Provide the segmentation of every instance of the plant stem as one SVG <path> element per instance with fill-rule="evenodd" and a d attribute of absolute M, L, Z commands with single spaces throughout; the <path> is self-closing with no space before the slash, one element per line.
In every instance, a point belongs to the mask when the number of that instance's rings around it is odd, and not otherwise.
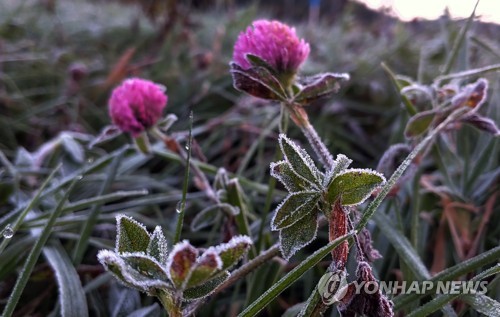
<path fill-rule="evenodd" d="M 171 295 L 163 291 L 159 291 L 157 295 L 158 298 L 166 310 L 167 310 L 169 317 L 182 317 L 183 315 L 180 306 Z"/>
<path fill-rule="evenodd" d="M 304 109 L 300 106 L 294 105 L 287 105 L 290 112 L 290 116 L 297 126 L 301 129 L 303 133 L 306 137 L 309 143 L 326 169 L 331 169 L 335 165 L 333 157 L 319 136 L 314 128 L 309 121 L 307 114 Z"/>
<path fill-rule="evenodd" d="M 346 234 L 347 234 L 347 215 L 339 199 L 333 204 L 329 219 L 329 240 L 330 242 Z M 338 270 L 344 270 L 346 265 L 349 249 L 348 241 L 343 241 L 338 247 L 332 250 L 332 257 L 335 264 L 335 268 Z"/>

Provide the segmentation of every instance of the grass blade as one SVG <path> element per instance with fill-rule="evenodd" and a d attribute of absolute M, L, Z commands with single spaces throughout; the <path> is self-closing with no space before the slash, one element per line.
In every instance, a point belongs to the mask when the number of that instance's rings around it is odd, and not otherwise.
<path fill-rule="evenodd" d="M 81 177 L 76 177 L 72 182 L 60 200 L 55 210 L 51 214 L 37 241 L 36 241 L 27 258 L 7 303 L 2 314 L 3 317 L 11 317 L 31 274 L 42 250 L 50 235 L 56 220 L 61 213 L 64 205 L 75 185 L 77 181 L 81 179 Z"/>
<path fill-rule="evenodd" d="M 13 234 L 18 230 L 29 211 L 33 209 L 38 202 L 42 193 L 59 170 L 61 166 L 55 168 L 43 183 L 35 195 L 27 205 L 21 212 L 16 220 L 12 226 Z M 9 243 L 11 239 L 4 238 L 0 246 L 0 255 L 6 247 Z"/>
<path fill-rule="evenodd" d="M 283 277 L 242 312 L 237 316 L 244 317 L 255 316 L 280 294 L 282 292 L 298 279 L 307 271 L 317 264 L 322 259 L 341 243 L 353 235 L 355 233 L 349 233 L 338 238 L 332 241 L 325 246 L 318 250 L 297 266 L 291 271 Z"/>
<path fill-rule="evenodd" d="M 44 255 L 55 273 L 59 289 L 59 299 L 61 310 L 61 316 L 88 317 L 88 310 L 86 298 L 77 272 L 65 250 L 59 245 L 54 246 L 48 246 L 43 249 Z"/>

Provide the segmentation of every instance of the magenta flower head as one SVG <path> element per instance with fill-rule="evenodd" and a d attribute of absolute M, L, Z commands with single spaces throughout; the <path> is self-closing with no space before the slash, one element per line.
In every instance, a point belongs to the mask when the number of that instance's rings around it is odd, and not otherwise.
<path fill-rule="evenodd" d="M 151 81 L 138 78 L 131 78 L 126 80 L 112 92 L 109 102 L 109 113 L 114 124 L 120 128 L 124 132 L 130 133 L 133 137 L 137 137 L 141 133 L 156 124 L 156 123 L 162 115 L 163 110 L 167 104 L 168 98 L 163 89 L 158 85 Z"/>
<path fill-rule="evenodd" d="M 252 23 L 245 32 L 240 33 L 234 47 L 233 61 L 244 69 L 248 69 L 252 66 L 247 59 L 247 54 L 251 54 L 259 57 L 270 65 L 279 73 L 296 73 L 301 64 L 305 61 L 309 54 L 310 50 L 309 44 L 296 36 L 295 29 L 287 25 L 277 21 L 257 20 Z"/>

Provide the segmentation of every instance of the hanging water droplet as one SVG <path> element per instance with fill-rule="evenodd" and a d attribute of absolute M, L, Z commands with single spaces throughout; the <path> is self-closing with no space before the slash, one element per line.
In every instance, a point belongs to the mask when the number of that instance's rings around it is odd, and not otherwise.
<path fill-rule="evenodd" d="M 190 147 L 189 144 L 186 144 L 185 147 L 186 151 L 189 151 Z"/>
<path fill-rule="evenodd" d="M 77 178 L 77 180 L 82 180 L 83 179 L 83 175 L 79 175 L 75 178 Z"/>
<path fill-rule="evenodd" d="M 14 233 L 14 232 L 11 226 L 10 225 L 9 223 L 4 229 L 2 233 L 2 234 L 5 239 L 9 239 L 13 237 Z"/>
<path fill-rule="evenodd" d="M 90 164 L 94 162 L 94 158 L 90 157 L 92 158 L 88 158 L 87 161 L 87 163 Z"/>
<path fill-rule="evenodd" d="M 181 213 L 183 208 L 182 209 L 183 205 L 182 207 L 182 201 L 179 201 L 176 206 L 176 211 L 177 213 Z"/>

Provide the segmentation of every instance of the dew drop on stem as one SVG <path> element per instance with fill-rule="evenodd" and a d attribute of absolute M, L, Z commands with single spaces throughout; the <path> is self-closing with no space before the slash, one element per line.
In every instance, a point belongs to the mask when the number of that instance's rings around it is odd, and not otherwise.
<path fill-rule="evenodd" d="M 2 234 L 5 239 L 9 239 L 13 237 L 14 233 L 14 232 L 10 224 L 9 224 L 3 229 Z"/>
<path fill-rule="evenodd" d="M 177 213 L 181 213 L 183 209 L 182 206 L 183 208 L 182 203 L 182 201 L 179 201 L 176 206 L 176 211 Z"/>

